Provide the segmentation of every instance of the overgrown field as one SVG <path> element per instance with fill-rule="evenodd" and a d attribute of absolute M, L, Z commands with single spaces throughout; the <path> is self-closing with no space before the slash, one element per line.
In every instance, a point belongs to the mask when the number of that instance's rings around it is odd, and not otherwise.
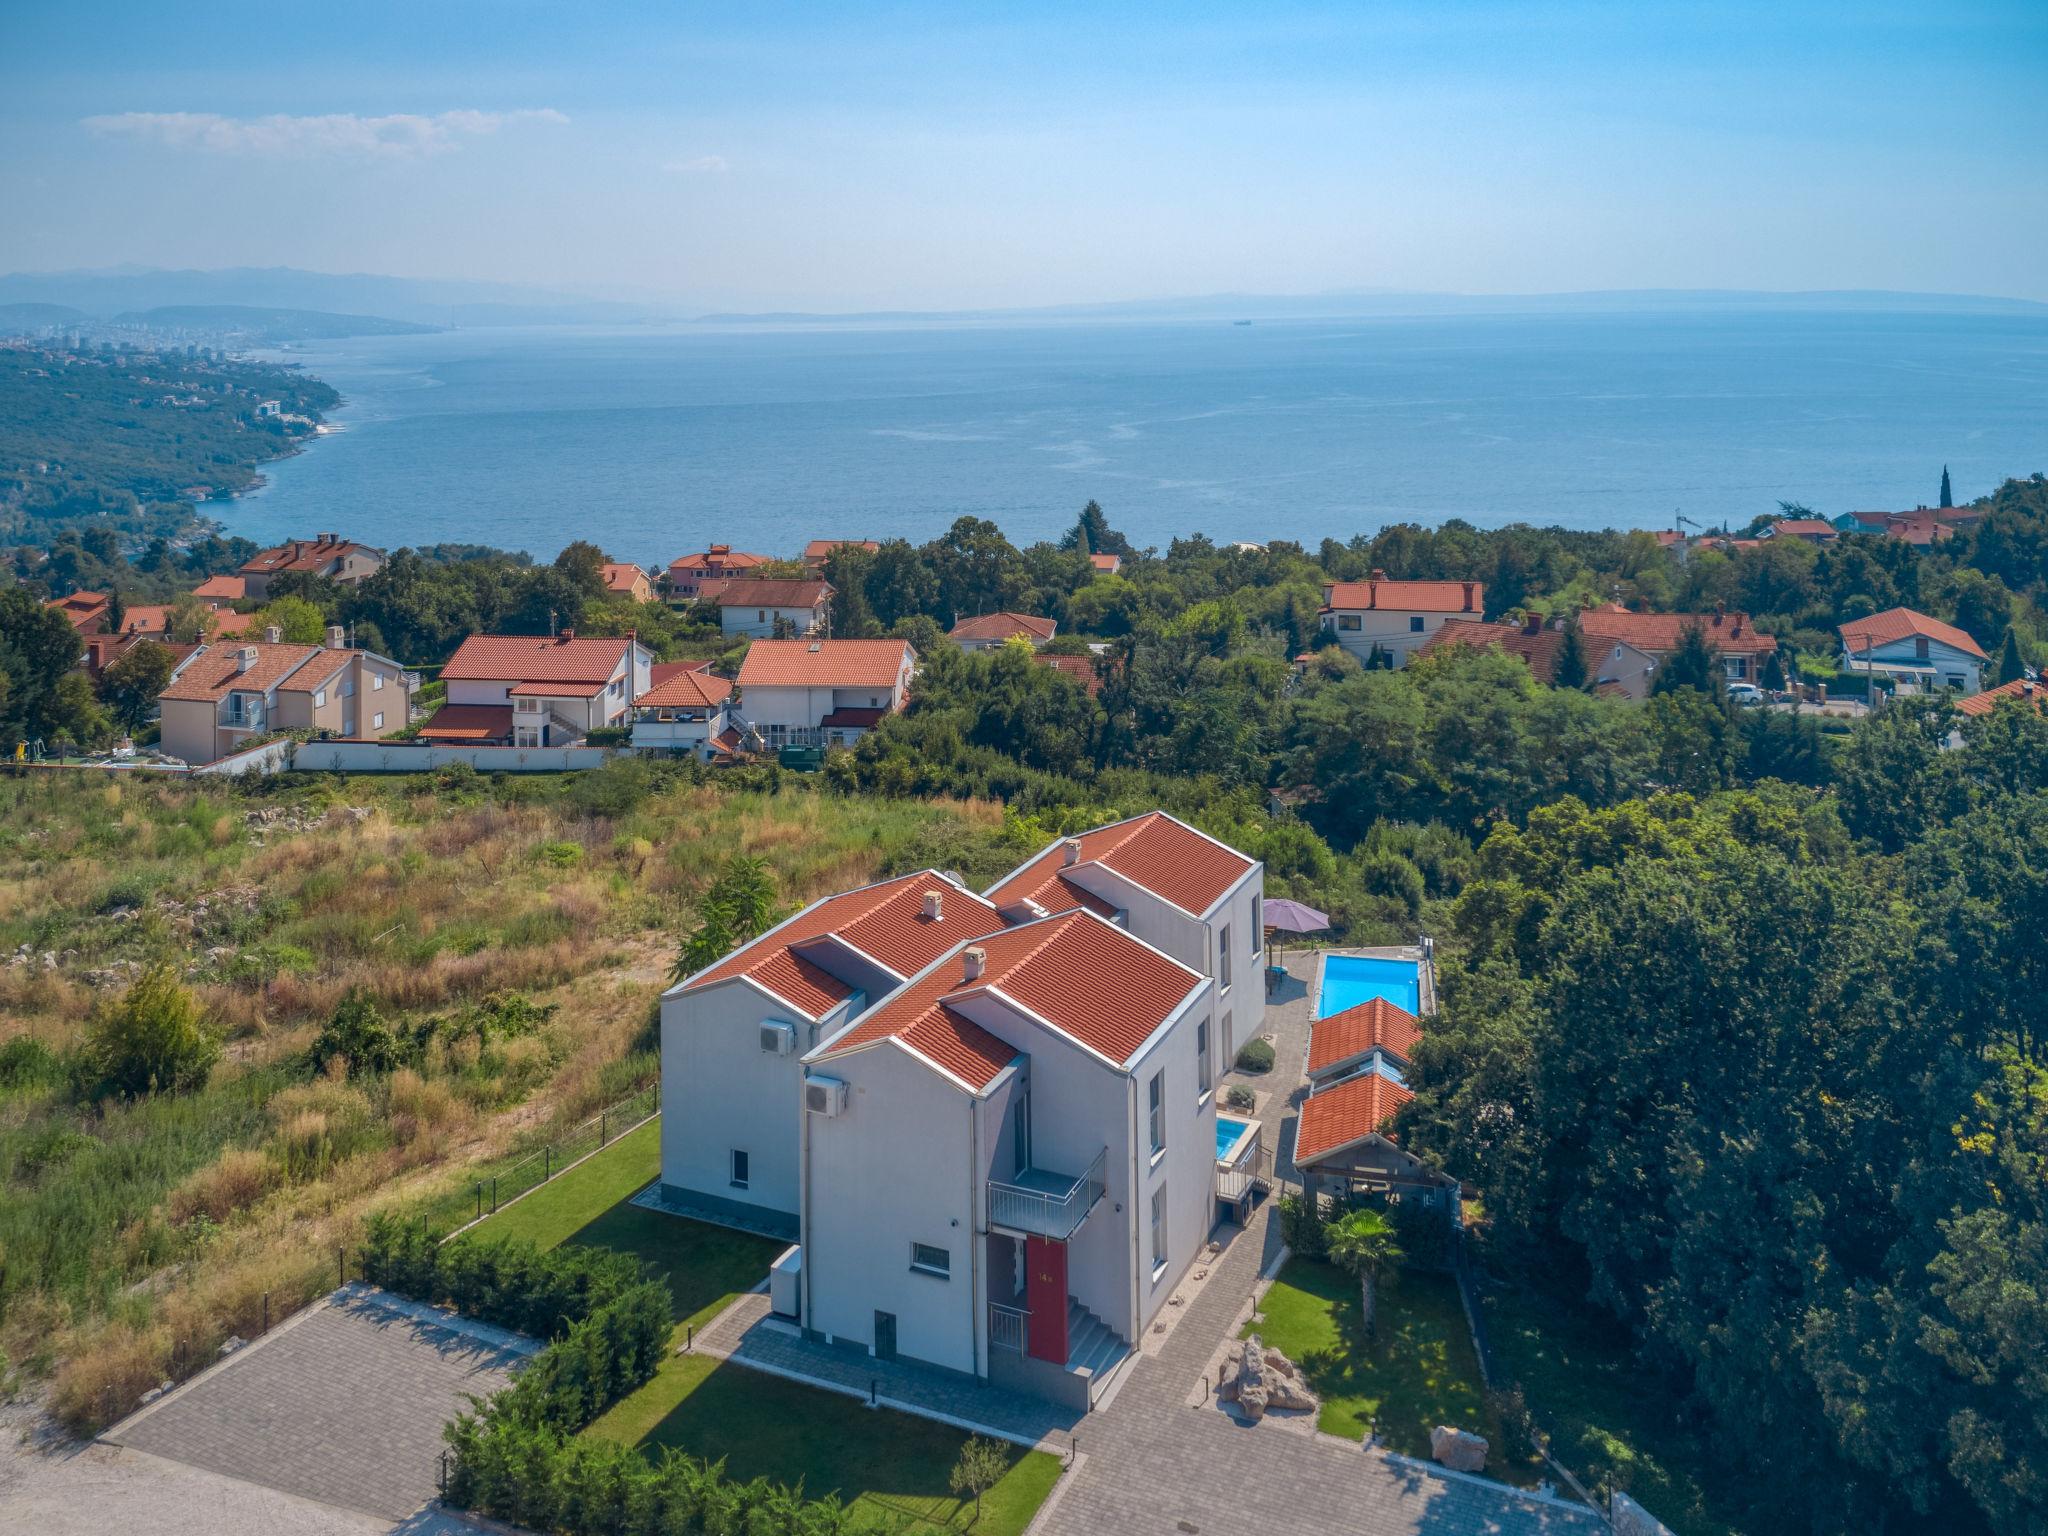
<path fill-rule="evenodd" d="M 228 1336 L 258 1329 L 267 1293 L 273 1321 L 334 1282 L 337 1248 L 353 1242 L 370 1208 L 428 1199 L 462 1183 L 464 1171 L 541 1140 L 656 1076 L 654 1003 L 696 899 L 727 857 L 743 852 L 765 860 L 783 908 L 931 857 L 985 864 L 1003 834 L 991 806 L 840 798 L 771 774 L 741 785 L 629 764 L 591 774 L 502 784 L 462 774 L 391 781 L 323 779 L 248 787 L 49 773 L 0 780 L 0 1345 L 13 1369 L 49 1378 L 55 1411 L 81 1428 L 126 1411 L 149 1386 L 202 1365 Z M 195 1005 L 193 1070 L 134 1072 L 168 1029 L 131 1001 L 146 976 Z"/>

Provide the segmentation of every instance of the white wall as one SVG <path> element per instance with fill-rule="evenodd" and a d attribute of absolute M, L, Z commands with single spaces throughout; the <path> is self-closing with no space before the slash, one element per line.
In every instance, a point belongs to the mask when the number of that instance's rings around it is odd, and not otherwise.
<path fill-rule="evenodd" d="M 389 741 L 366 742 L 317 741 L 300 744 L 292 755 L 291 767 L 298 771 L 382 772 L 421 772 L 460 762 L 467 763 L 483 772 L 558 772 L 600 767 L 612 755 L 608 749 L 597 747 L 562 748 L 448 747 Z"/>
<path fill-rule="evenodd" d="M 895 1314 L 898 1355 L 972 1374 L 977 1371 L 976 1316 L 982 1294 L 975 1278 L 984 1251 L 975 1216 L 979 1155 L 973 1125 L 974 1098 L 894 1045 L 885 1043 L 818 1064 L 814 1072 L 848 1082 L 848 1109 L 836 1119 L 807 1114 L 807 1189 L 803 1268 L 808 1297 L 805 1326 L 834 1338 L 872 1347 L 876 1310 Z M 942 1279 L 910 1270 L 913 1241 L 944 1248 L 950 1253 L 950 1277 Z"/>
<path fill-rule="evenodd" d="M 741 606 L 722 606 L 720 611 L 721 629 L 729 637 L 746 636 L 754 638 L 769 638 L 773 636 L 777 619 L 786 621 L 798 636 L 807 635 L 820 625 L 819 610 L 805 607 L 762 608 L 756 605 Z"/>
<path fill-rule="evenodd" d="M 1867 661 L 1880 669 L 1893 663 L 1903 667 L 1930 666 L 1936 670 L 1929 686 L 1936 688 L 1959 686 L 1967 693 L 1982 691 L 1982 663 L 1974 656 L 1938 641 L 1929 641 L 1927 657 L 1917 656 L 1916 637 L 1907 638 L 1865 650 L 1844 648 L 1844 655 L 1861 670 L 1861 664 Z M 1960 685 L 1950 685 L 1947 679 L 1953 676 L 1962 678 Z"/>
<path fill-rule="evenodd" d="M 814 727 L 834 706 L 834 690 L 827 688 L 751 685 L 744 690 L 740 706 L 743 717 L 756 726 Z"/>
<path fill-rule="evenodd" d="M 486 680 L 461 679 L 448 681 L 446 685 L 446 703 L 504 706 L 509 703 L 508 692 L 513 683 L 507 680 Z"/>
<path fill-rule="evenodd" d="M 1133 1065 L 1137 1111 L 1135 1150 L 1138 1176 L 1133 1215 L 1138 1246 L 1138 1320 L 1132 1339 L 1140 1338 L 1205 1244 L 1215 1220 L 1215 1077 L 1213 1064 L 1210 1093 L 1199 1092 L 1197 1041 L 1199 1020 L 1215 1017 L 1213 995 L 1205 990 Z M 1149 1083 L 1157 1073 L 1163 1073 L 1167 1148 L 1155 1161 L 1149 1147 Z M 1168 1254 L 1164 1265 L 1155 1270 L 1151 1261 L 1151 1205 L 1154 1193 L 1163 1187 L 1166 1193 Z M 1212 1063 L 1216 1046 L 1212 1027 Z"/>
<path fill-rule="evenodd" d="M 1369 610 L 1342 610 L 1322 615 L 1322 628 L 1334 634 L 1342 648 L 1353 654 L 1362 662 L 1368 658 L 1375 645 L 1398 666 L 1405 665 L 1409 656 L 1449 619 L 1471 620 L 1481 617 L 1477 612 L 1463 611 L 1455 614 L 1381 609 Z M 1344 629 L 1338 621 L 1356 618 L 1361 626 L 1358 630 Z M 1418 618 L 1423 622 L 1419 630 L 1411 627 L 1411 621 Z"/>
<path fill-rule="evenodd" d="M 746 980 L 736 978 L 661 1000 L 661 1064 L 663 1093 L 662 1182 L 681 1189 L 793 1215 L 799 1211 L 799 1120 L 802 1102 L 802 1055 L 840 1025 L 837 1009 L 829 1026 L 814 1025 L 792 1009 L 781 1008 Z M 760 1049 L 760 1025 L 775 1021 L 791 1024 L 796 1034 L 791 1054 L 777 1055 Z M 730 1180 L 730 1151 L 744 1149 L 750 1157 L 748 1188 L 734 1188 Z"/>

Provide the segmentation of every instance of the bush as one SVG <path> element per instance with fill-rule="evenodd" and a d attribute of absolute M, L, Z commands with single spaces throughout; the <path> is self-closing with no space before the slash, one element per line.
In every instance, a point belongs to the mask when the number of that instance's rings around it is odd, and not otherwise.
<path fill-rule="evenodd" d="M 539 855 L 543 861 L 556 868 L 569 868 L 580 863 L 584 855 L 582 844 L 566 840 L 544 842 L 538 849 Z"/>
<path fill-rule="evenodd" d="M 388 1073 L 404 1063 L 409 1053 L 393 1027 L 384 1019 L 373 998 L 361 987 L 351 987 L 311 1047 L 312 1060 L 323 1069 L 337 1059 L 345 1063 L 349 1077 Z"/>
<path fill-rule="evenodd" d="M 1397 1243 L 1403 1254 L 1403 1267 L 1441 1270 L 1448 1267 L 1450 1260 L 1451 1226 L 1448 1208 L 1427 1206 L 1412 1199 L 1385 1208 L 1395 1227 Z"/>
<path fill-rule="evenodd" d="M 1321 1258 L 1327 1254 L 1326 1224 L 1318 1197 L 1298 1195 L 1282 1196 L 1279 1209 L 1283 1239 L 1295 1255 L 1306 1258 Z"/>
<path fill-rule="evenodd" d="M 382 1216 L 371 1218 L 359 1258 L 364 1280 L 422 1301 L 449 1305 L 468 1316 L 541 1338 L 554 1338 L 642 1283 L 643 1263 L 629 1254 L 577 1245 L 543 1251 L 528 1243 L 489 1243 L 467 1238 L 441 1245 L 420 1225 Z"/>
<path fill-rule="evenodd" d="M 1256 1096 L 1253 1090 L 1243 1085 L 1232 1085 L 1226 1090 L 1225 1097 L 1226 1106 L 1234 1110 L 1248 1112 L 1254 1109 L 1256 1104 Z"/>
<path fill-rule="evenodd" d="M 1245 1042 L 1238 1052 L 1235 1061 L 1236 1068 L 1241 1071 L 1263 1073 L 1272 1070 L 1276 1059 L 1274 1047 L 1270 1042 L 1256 1037 Z"/>
<path fill-rule="evenodd" d="M 130 1097 L 202 1087 L 221 1053 L 219 1033 L 180 982 L 174 968 L 162 964 L 140 975 L 118 1002 L 101 1009 L 87 1030 L 86 1051 L 101 1092 Z"/>

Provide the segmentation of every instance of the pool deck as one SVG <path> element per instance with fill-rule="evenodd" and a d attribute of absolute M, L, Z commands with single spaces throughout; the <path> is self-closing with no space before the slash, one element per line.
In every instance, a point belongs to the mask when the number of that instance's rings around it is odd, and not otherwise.
<path fill-rule="evenodd" d="M 1308 964 L 1309 1006 L 1312 1013 L 1319 997 L 1323 957 L 1355 957 L 1414 963 L 1417 968 L 1418 1018 L 1427 1018 L 1437 1011 L 1433 969 L 1420 945 L 1338 948 L 1287 952 L 1290 968 L 1298 974 L 1304 961 Z"/>

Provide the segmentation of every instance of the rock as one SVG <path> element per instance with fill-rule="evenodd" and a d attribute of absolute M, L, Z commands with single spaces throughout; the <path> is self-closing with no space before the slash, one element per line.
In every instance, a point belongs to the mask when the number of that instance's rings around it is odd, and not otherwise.
<path fill-rule="evenodd" d="M 1301 1381 L 1297 1367 L 1279 1351 L 1266 1349 L 1255 1334 L 1233 1346 L 1218 1392 L 1219 1401 L 1236 1404 L 1245 1417 L 1256 1424 L 1271 1409 L 1294 1411 L 1313 1411 L 1321 1406 L 1318 1397 Z"/>
<path fill-rule="evenodd" d="M 1447 1426 L 1437 1426 L 1432 1430 L 1430 1439 L 1432 1459 L 1452 1470 L 1471 1472 L 1483 1472 L 1489 1448 L 1488 1440 L 1480 1436 Z"/>

